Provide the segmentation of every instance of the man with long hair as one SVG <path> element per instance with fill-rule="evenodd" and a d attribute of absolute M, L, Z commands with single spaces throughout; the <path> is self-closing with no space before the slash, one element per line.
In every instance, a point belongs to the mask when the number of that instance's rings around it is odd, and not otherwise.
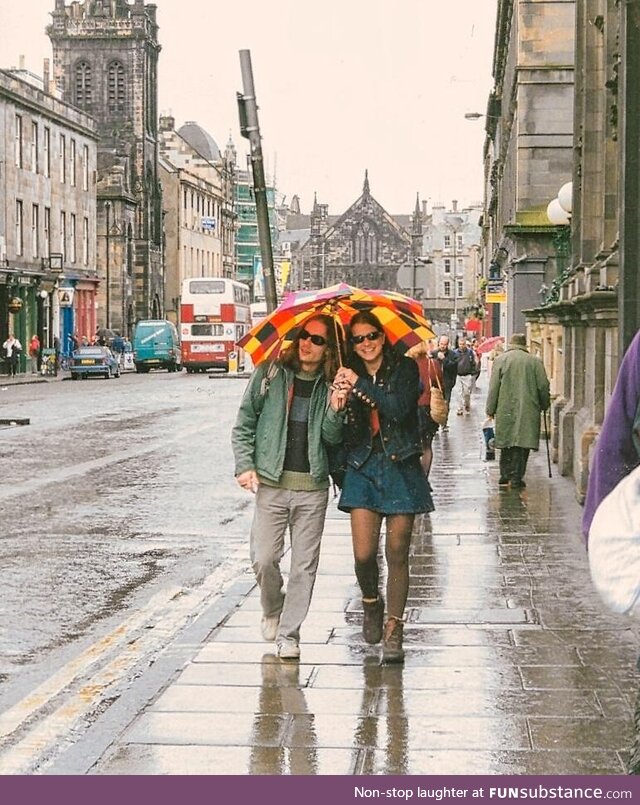
<path fill-rule="evenodd" d="M 329 467 L 326 446 L 341 442 L 345 392 L 331 386 L 340 362 L 335 323 L 330 316 L 318 315 L 307 320 L 297 332 L 291 344 L 276 362 L 265 361 L 256 368 L 245 391 L 232 434 L 236 480 L 242 488 L 255 493 L 256 503 L 250 538 L 251 563 L 260 588 L 262 610 L 261 630 L 264 640 L 277 642 L 279 657 L 296 661 L 300 656 L 300 628 L 308 612 L 316 576 L 328 499 Z M 291 564 L 285 596 L 280 568 L 287 526 L 291 537 Z"/>

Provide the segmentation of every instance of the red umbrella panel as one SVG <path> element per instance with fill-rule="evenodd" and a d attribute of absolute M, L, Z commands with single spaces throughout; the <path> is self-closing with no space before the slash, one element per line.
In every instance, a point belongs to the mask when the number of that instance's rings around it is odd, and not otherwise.
<path fill-rule="evenodd" d="M 303 291 L 290 294 L 278 308 L 258 323 L 236 343 L 251 356 L 254 366 L 267 358 L 277 356 L 291 341 L 297 329 L 315 315 L 324 314 L 334 317 L 340 341 L 347 325 L 355 314 L 362 310 L 372 311 L 380 320 L 391 343 L 406 349 L 420 342 L 434 337 L 434 332 L 422 314 L 420 303 L 401 294 L 384 291 L 367 291 L 342 283 L 316 291 Z"/>
<path fill-rule="evenodd" d="M 504 340 L 503 336 L 494 336 L 486 339 L 479 344 L 476 348 L 476 352 L 479 354 L 483 354 L 490 351 L 495 348 L 499 344 L 503 344 Z"/>

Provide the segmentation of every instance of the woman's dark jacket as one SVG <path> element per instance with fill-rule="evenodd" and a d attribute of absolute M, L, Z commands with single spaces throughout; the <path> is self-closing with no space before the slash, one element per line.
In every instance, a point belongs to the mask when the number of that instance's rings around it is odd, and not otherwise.
<path fill-rule="evenodd" d="M 346 460 L 348 465 L 357 469 L 363 465 L 374 448 L 371 421 L 371 410 L 376 407 L 380 423 L 380 433 L 376 438 L 377 444 L 391 460 L 399 462 L 421 453 L 417 416 L 417 401 L 420 393 L 419 372 L 416 362 L 410 358 L 402 357 L 390 364 L 385 360 L 376 376 L 375 385 L 370 377 L 359 377 L 353 388 L 347 408 L 344 432 L 345 446 L 347 450 Z"/>

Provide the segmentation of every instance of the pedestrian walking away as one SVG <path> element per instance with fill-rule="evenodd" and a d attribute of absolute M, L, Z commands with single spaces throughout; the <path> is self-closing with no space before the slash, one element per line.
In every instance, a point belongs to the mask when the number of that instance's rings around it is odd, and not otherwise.
<path fill-rule="evenodd" d="M 260 588 L 262 611 L 261 629 L 264 640 L 277 642 L 278 654 L 282 659 L 295 660 L 300 658 L 300 629 L 308 611 L 315 582 L 328 499 L 329 465 L 326 446 L 339 444 L 342 436 L 346 392 L 332 385 L 339 363 L 335 324 L 330 316 L 320 315 L 307 320 L 279 359 L 260 363 L 252 375 L 242 400 L 232 434 L 236 479 L 240 486 L 255 494 L 255 510 L 250 536 L 250 554 L 253 569 Z M 286 593 L 280 568 L 287 527 L 290 533 L 291 560 Z"/>
<path fill-rule="evenodd" d="M 448 404 L 450 410 L 450 403 L 453 389 L 456 384 L 458 376 L 457 369 L 457 360 L 454 351 L 449 347 L 450 341 L 449 336 L 443 335 L 439 337 L 437 349 L 431 353 L 431 357 L 435 358 L 440 362 L 443 378 L 443 392 L 445 400 Z M 446 432 L 448 429 L 448 422 L 441 426 L 442 430 Z"/>
<path fill-rule="evenodd" d="M 471 396 L 478 369 L 478 360 L 476 354 L 470 346 L 465 338 L 459 338 L 458 348 L 454 351 L 459 393 L 459 398 L 457 412 L 458 415 L 463 415 L 470 412 L 471 404 Z"/>
<path fill-rule="evenodd" d="M 527 351 L 525 334 L 513 334 L 506 351 L 496 358 L 491 376 L 486 404 L 486 415 L 495 419 L 495 447 L 500 449 L 500 469 L 499 486 L 517 488 L 526 486 L 524 479 L 530 449 L 537 450 L 539 446 L 541 426 L 541 413 L 547 410 L 550 404 L 549 381 L 541 360 Z"/>
<path fill-rule="evenodd" d="M 434 507 L 426 478 L 420 464 L 421 448 L 418 431 L 417 406 L 420 390 L 419 371 L 415 361 L 396 353 L 387 342 L 384 330 L 378 318 L 369 311 L 361 311 L 354 316 L 350 325 L 350 352 L 347 365 L 338 371 L 335 384 L 350 387 L 345 424 L 346 472 L 338 509 L 350 513 L 355 572 L 362 594 L 363 614 L 363 637 L 367 643 L 376 644 L 383 640 L 382 662 L 400 662 L 404 660 L 403 638 L 404 616 L 409 584 L 409 549 L 415 514 L 433 511 Z M 383 519 L 386 523 L 385 552 L 387 563 L 387 620 L 384 624 L 385 601 L 379 590 L 380 569 L 377 556 Z"/>
<path fill-rule="evenodd" d="M 9 333 L 8 337 L 4 342 L 2 346 L 3 350 L 3 354 L 5 361 L 6 371 L 9 376 L 16 376 L 18 368 L 19 358 L 22 351 L 22 346 L 20 341 L 15 337 L 13 333 Z"/>

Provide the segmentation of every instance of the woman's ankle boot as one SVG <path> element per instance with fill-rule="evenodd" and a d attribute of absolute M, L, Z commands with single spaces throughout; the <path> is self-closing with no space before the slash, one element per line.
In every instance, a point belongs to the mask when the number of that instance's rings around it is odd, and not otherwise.
<path fill-rule="evenodd" d="M 385 626 L 383 639 L 382 662 L 387 663 L 400 663 L 404 661 L 403 638 L 403 631 L 404 623 L 401 619 L 392 616 L 388 620 Z"/>
<path fill-rule="evenodd" d="M 380 594 L 374 601 L 367 601 L 363 600 L 363 622 L 362 631 L 365 642 L 372 644 L 376 644 L 380 642 L 382 638 L 384 611 L 384 600 Z"/>

